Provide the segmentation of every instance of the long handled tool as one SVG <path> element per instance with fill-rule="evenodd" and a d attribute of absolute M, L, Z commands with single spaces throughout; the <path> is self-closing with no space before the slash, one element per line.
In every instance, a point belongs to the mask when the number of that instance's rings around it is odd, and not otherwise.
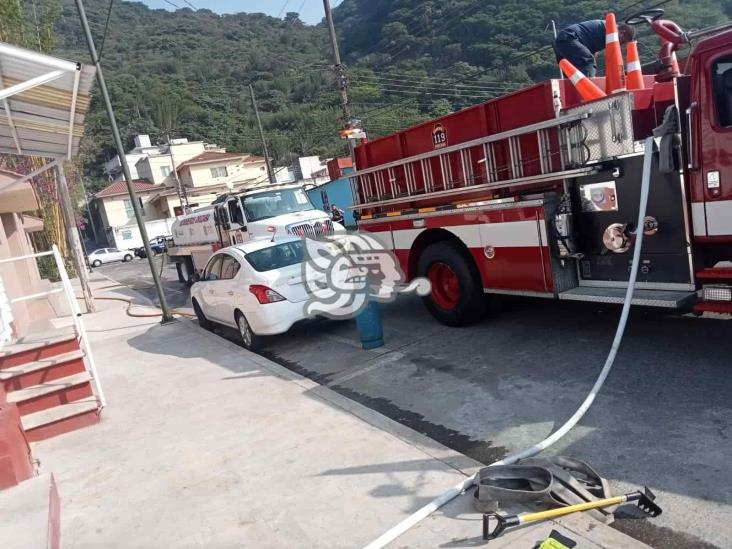
<path fill-rule="evenodd" d="M 492 540 L 501 536 L 507 529 L 534 522 L 552 519 L 574 513 L 617 505 L 629 502 L 637 502 L 638 507 L 651 517 L 659 516 L 663 511 L 654 501 L 656 496 L 646 487 L 643 492 L 638 491 L 627 494 L 580 504 L 557 508 L 545 511 L 508 516 L 502 516 L 497 513 L 487 513 L 483 515 L 483 540 Z M 495 527 L 491 528 L 491 522 L 496 522 Z"/>

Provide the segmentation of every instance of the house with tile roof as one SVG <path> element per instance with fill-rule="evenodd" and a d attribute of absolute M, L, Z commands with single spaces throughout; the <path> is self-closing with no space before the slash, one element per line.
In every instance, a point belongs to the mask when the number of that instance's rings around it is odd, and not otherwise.
<path fill-rule="evenodd" d="M 187 139 L 178 139 L 156 149 L 146 149 L 135 165 L 135 171 L 140 177 L 133 182 L 145 221 L 149 222 L 176 217 L 183 213 L 180 197 L 183 193 L 192 209 L 203 207 L 211 204 L 220 194 L 267 182 L 266 159 L 247 153 L 228 153 L 225 149 L 199 141 L 189 143 Z M 109 245 L 117 245 L 114 238 L 115 230 L 135 225 L 134 210 L 128 194 L 125 182 L 120 178 L 98 193 L 96 197 L 106 240 Z"/>

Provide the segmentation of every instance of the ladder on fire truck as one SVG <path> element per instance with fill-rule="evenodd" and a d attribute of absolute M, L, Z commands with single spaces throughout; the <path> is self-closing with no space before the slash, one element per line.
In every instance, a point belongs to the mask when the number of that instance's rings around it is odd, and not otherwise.
<path fill-rule="evenodd" d="M 426 209 L 431 211 L 472 205 L 499 197 L 491 196 L 491 191 L 510 188 L 515 199 L 520 200 L 522 186 L 526 194 L 539 191 L 537 184 L 564 184 L 566 180 L 600 173 L 606 161 L 643 152 L 643 142 L 636 141 L 632 120 L 633 97 L 631 92 L 620 92 L 604 99 L 578 105 L 559 112 L 555 118 L 360 170 L 350 175 L 354 199 L 353 210 L 362 211 L 361 220 L 368 220 L 420 213 Z M 632 304 L 679 309 L 696 295 L 691 289 L 639 289 L 635 291 Z M 565 300 L 611 303 L 622 303 L 625 298 L 625 289 L 621 287 L 584 287 L 581 282 L 579 286 L 558 292 L 557 298 Z M 441 197 L 445 200 L 444 206 L 435 206 Z M 426 208 L 414 207 L 417 202 L 425 203 Z"/>
<path fill-rule="evenodd" d="M 567 114 L 545 121 L 488 136 L 354 172 L 350 177 L 354 199 L 354 209 L 379 208 L 426 198 L 447 197 L 465 192 L 486 191 L 510 187 L 514 188 L 597 173 L 597 168 L 587 164 L 602 158 L 592 158 L 584 144 L 587 134 L 582 123 L 599 113 L 591 109 L 582 112 Z M 527 158 L 523 150 L 532 141 L 538 154 Z M 459 174 L 455 175 L 452 161 L 459 158 Z M 531 175 L 527 174 L 527 166 L 538 166 Z M 507 157 L 507 163 L 499 164 L 498 157 Z M 599 112 L 607 113 L 603 105 L 598 105 Z M 476 174 L 476 166 L 480 166 L 480 172 Z"/>

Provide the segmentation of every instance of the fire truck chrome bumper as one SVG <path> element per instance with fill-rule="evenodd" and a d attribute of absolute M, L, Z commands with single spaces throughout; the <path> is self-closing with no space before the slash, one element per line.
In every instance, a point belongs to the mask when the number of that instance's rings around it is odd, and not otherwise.
<path fill-rule="evenodd" d="M 659 290 L 651 290 L 635 289 L 632 305 L 674 309 L 681 309 L 690 305 L 697 297 L 697 292 L 690 292 Z M 623 304 L 626 290 L 622 288 L 597 288 L 579 287 L 558 294 L 559 299 L 563 300 L 613 304 Z"/>

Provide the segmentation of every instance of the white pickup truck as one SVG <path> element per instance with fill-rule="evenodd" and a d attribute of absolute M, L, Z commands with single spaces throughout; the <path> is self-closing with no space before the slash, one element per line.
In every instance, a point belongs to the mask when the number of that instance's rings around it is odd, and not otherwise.
<path fill-rule="evenodd" d="M 332 221 L 327 213 L 315 208 L 300 185 L 277 185 L 220 196 L 211 206 L 199 209 L 192 213 L 177 217 L 172 227 L 173 245 L 168 247 L 168 259 L 176 264 L 179 280 L 185 283 L 192 283 L 195 274 L 201 271 L 212 254 L 223 247 L 246 242 L 253 239 L 289 236 L 318 237 L 346 230 L 343 226 Z"/>

